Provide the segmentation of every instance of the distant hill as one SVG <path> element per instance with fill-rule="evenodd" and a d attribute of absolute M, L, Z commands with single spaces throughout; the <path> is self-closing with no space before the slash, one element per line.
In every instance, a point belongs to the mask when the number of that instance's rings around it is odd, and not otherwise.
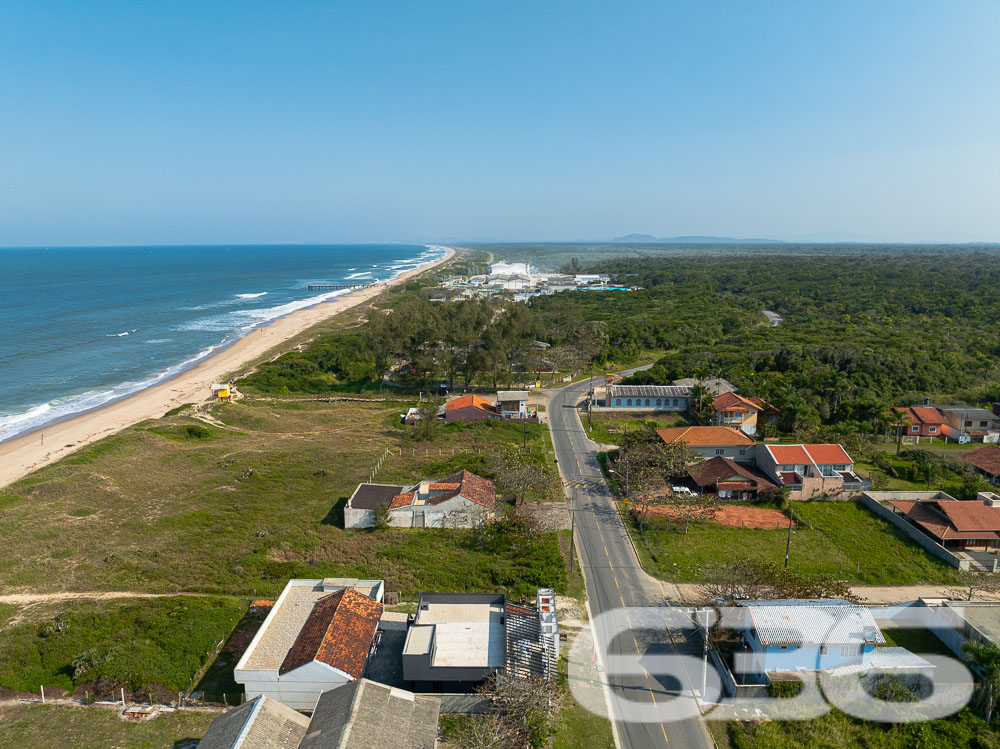
<path fill-rule="evenodd" d="M 785 242 L 778 240 L 755 238 L 736 238 L 695 235 L 685 236 L 663 237 L 658 238 L 647 234 L 631 234 L 609 240 L 614 243 L 675 243 L 698 244 L 758 244 L 765 243 L 784 244 Z"/>

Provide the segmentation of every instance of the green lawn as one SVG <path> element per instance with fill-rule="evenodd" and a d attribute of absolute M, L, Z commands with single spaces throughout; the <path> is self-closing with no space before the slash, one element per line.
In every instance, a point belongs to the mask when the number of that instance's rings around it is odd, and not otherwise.
<path fill-rule="evenodd" d="M 118 715 L 119 710 L 61 705 L 7 705 L 0 706 L 0 749 L 16 749 L 62 747 L 77 749 L 109 749 L 117 747 L 132 749 L 193 749 L 216 715 L 214 713 L 186 711 L 161 714 L 152 721 L 139 723 L 121 721 Z"/>
<path fill-rule="evenodd" d="M 855 584 L 892 585 L 951 582 L 955 580 L 955 571 L 932 557 L 889 523 L 878 518 L 862 506 L 852 502 L 795 502 L 792 509 L 803 524 L 791 533 L 790 568 L 805 573 L 831 574 Z M 634 523 L 628 523 L 644 566 L 652 575 L 676 582 L 700 582 L 706 580 L 706 570 L 717 561 L 736 554 L 783 562 L 787 535 L 786 530 L 764 530 L 732 528 L 709 522 L 692 522 L 685 534 L 684 524 L 661 520 L 647 522 L 648 551 Z"/>
<path fill-rule="evenodd" d="M 348 534 L 340 526 L 343 504 L 389 446 L 395 453 L 383 463 L 376 481 L 401 483 L 442 476 L 460 468 L 482 470 L 483 454 L 501 444 L 521 444 L 521 425 L 497 422 L 441 427 L 429 443 L 413 439 L 413 429 L 399 424 L 399 416 L 409 402 L 291 402 L 266 400 L 212 405 L 208 416 L 222 425 L 197 420 L 188 412 L 140 424 L 88 447 L 0 491 L 0 587 L 31 592 L 113 590 L 153 592 L 197 592 L 262 596 L 276 596 L 290 576 L 376 576 L 386 579 L 387 589 L 412 594 L 425 590 L 528 589 L 520 574 L 528 568 L 545 575 L 546 560 L 559 559 L 554 535 L 522 556 L 510 559 L 473 548 L 468 533 L 404 531 Z M 548 433 L 543 425 L 527 425 L 528 445 L 534 459 L 547 465 Z M 564 578 L 551 581 L 559 589 Z"/>
<path fill-rule="evenodd" d="M 656 415 L 647 419 L 620 417 L 607 414 L 595 414 L 592 418 L 592 430 L 587 434 L 591 439 L 602 444 L 617 444 L 626 430 L 635 430 L 644 428 L 648 425 L 658 428 L 687 425 L 689 422 L 679 413 L 665 413 Z M 585 415 L 583 421 L 585 428 L 587 424 Z"/>
<path fill-rule="evenodd" d="M 843 749 L 847 747 L 877 747 L 881 749 L 912 749 L 916 747 L 946 747 L 950 749 L 995 749 L 1000 746 L 1000 734 L 967 708 L 948 718 L 920 723 L 898 724 L 867 722 L 850 717 L 836 710 L 814 719 L 795 721 L 773 721 L 746 723 L 733 722 L 727 723 L 730 745 L 736 749 L 786 749 L 791 746 L 800 749 Z"/>
<path fill-rule="evenodd" d="M 118 599 L 102 601 L 75 601 L 69 609 L 58 603 L 32 607 L 21 622 L 4 630 L 0 643 L 0 687 L 37 693 L 40 686 L 64 689 L 71 693 L 75 690 L 108 693 L 121 686 L 144 697 L 148 688 L 165 698 L 176 697 L 176 692 L 185 689 L 213 646 L 228 634 L 245 611 L 245 602 L 235 598 L 179 596 L 151 599 Z"/>
<path fill-rule="evenodd" d="M 903 647 L 914 653 L 921 654 L 927 653 L 954 657 L 954 653 L 932 632 L 926 629 L 910 628 L 904 628 L 896 626 L 890 621 L 879 621 L 879 626 L 888 646 L 896 646 Z"/>

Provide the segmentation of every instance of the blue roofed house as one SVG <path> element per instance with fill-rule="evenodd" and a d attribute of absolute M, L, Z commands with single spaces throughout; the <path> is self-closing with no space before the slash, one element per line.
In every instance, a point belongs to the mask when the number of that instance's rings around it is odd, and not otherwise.
<path fill-rule="evenodd" d="M 901 647 L 883 647 L 886 642 L 870 610 L 866 607 L 844 600 L 818 600 L 740 601 L 744 610 L 743 625 L 746 650 L 737 657 L 736 668 L 744 673 L 753 674 L 830 670 L 842 674 L 886 669 L 925 670 L 933 667 L 930 663 Z"/>

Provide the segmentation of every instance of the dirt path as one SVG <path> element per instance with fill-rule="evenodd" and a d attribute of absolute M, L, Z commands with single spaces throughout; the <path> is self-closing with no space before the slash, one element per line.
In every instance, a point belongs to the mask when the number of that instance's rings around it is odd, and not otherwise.
<path fill-rule="evenodd" d="M 109 600 L 127 598 L 153 598 L 183 596 L 203 596 L 208 595 L 203 593 L 176 592 L 170 593 L 147 593 L 131 591 L 95 591 L 93 592 L 66 592 L 44 593 L 19 593 L 0 595 L 0 603 L 19 605 L 25 605 L 83 599 L 90 600 Z"/>

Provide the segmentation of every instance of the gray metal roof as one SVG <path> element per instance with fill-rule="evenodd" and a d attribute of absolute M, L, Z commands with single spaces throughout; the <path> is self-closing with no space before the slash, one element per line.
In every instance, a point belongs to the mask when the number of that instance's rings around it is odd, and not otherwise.
<path fill-rule="evenodd" d="M 719 395 L 730 392 L 735 392 L 737 389 L 733 384 L 726 380 L 721 378 L 706 378 L 702 380 L 695 378 L 681 378 L 673 381 L 672 385 L 679 386 L 692 387 L 700 384 L 715 395 Z"/>
<path fill-rule="evenodd" d="M 522 391 L 498 391 L 497 398 L 500 401 L 527 400 L 530 394 L 526 391 L 520 390 Z"/>
<path fill-rule="evenodd" d="M 296 749 L 306 734 L 310 719 L 277 701 L 262 695 L 220 715 L 214 720 L 198 745 L 198 749 L 232 749 L 238 745 L 241 749 Z"/>
<path fill-rule="evenodd" d="M 612 385 L 612 392 L 614 397 L 646 397 L 689 398 L 693 395 L 690 387 L 671 385 Z"/>
<path fill-rule="evenodd" d="M 381 749 L 385 747 L 398 747 L 402 749 L 433 749 L 436 743 L 440 703 L 438 699 L 409 692 L 364 679 L 321 693 L 300 749 Z"/>
<path fill-rule="evenodd" d="M 995 421 L 1000 420 L 1000 416 L 984 408 L 963 406 L 930 406 L 936 408 L 940 411 L 958 414 L 968 420 L 984 420 Z"/>
<path fill-rule="evenodd" d="M 779 601 L 749 601 L 740 603 L 747 608 L 752 625 L 763 644 L 859 644 L 866 643 L 885 644 L 885 640 L 868 608 L 847 601 L 829 600 L 783 600 Z"/>

